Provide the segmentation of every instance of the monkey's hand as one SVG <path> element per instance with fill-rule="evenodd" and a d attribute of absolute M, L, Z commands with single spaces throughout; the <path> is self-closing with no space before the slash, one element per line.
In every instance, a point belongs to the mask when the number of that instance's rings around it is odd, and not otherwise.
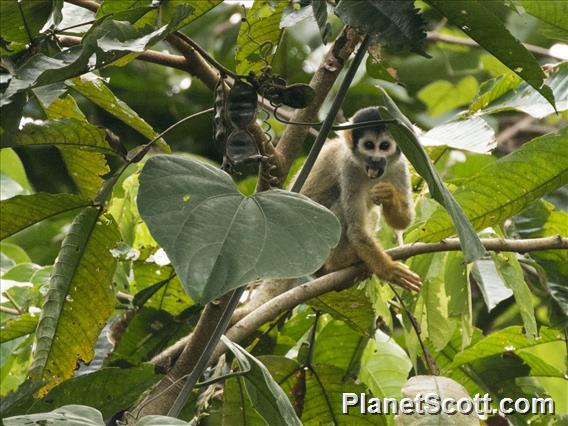
<path fill-rule="evenodd" d="M 382 205 L 389 206 L 393 205 L 397 191 L 394 186 L 390 183 L 386 182 L 380 182 L 371 188 L 370 196 L 372 201 L 377 205 Z"/>
<path fill-rule="evenodd" d="M 401 287 L 407 290 L 416 292 L 420 290 L 422 286 L 422 282 L 419 276 L 412 271 L 408 266 L 402 263 L 393 261 L 388 267 L 380 271 L 376 271 L 375 274 L 380 278 L 393 284 Z"/>

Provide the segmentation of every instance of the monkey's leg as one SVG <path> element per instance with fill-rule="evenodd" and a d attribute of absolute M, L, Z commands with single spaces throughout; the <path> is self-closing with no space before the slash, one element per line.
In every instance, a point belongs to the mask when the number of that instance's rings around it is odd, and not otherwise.
<path fill-rule="evenodd" d="M 394 185 L 389 182 L 380 182 L 371 189 L 371 198 L 374 203 L 378 205 L 382 205 L 383 214 L 387 223 L 393 228 L 399 230 L 407 228 L 410 224 L 413 217 L 413 213 L 408 195 L 404 194 L 398 190 Z"/>

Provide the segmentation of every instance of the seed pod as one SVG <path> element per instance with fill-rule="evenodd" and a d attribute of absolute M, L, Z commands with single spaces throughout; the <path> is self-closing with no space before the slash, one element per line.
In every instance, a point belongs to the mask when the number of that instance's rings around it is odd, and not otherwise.
<path fill-rule="evenodd" d="M 236 129 L 228 137 L 226 145 L 226 158 L 233 164 L 238 164 L 248 160 L 261 158 L 260 157 L 259 151 L 253 136 L 246 130 Z"/>
<path fill-rule="evenodd" d="M 240 80 L 236 80 L 229 93 L 226 104 L 226 118 L 229 123 L 240 129 L 246 129 L 254 120 L 256 116 L 257 106 L 257 94 L 255 89 L 250 85 Z"/>
<path fill-rule="evenodd" d="M 224 87 L 224 81 L 221 77 L 216 85 L 215 90 L 213 128 L 213 135 L 216 148 L 220 153 L 224 154 L 225 152 L 227 135 L 230 132 L 227 128 L 227 124 L 225 121 L 225 101 L 226 99 Z"/>

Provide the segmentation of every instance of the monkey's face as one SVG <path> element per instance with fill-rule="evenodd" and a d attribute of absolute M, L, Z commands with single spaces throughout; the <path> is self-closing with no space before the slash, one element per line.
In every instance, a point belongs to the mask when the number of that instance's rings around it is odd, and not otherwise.
<path fill-rule="evenodd" d="M 381 177 L 385 172 L 390 162 L 398 156 L 400 152 L 394 141 L 388 131 L 383 131 L 379 132 L 368 130 L 362 133 L 358 140 L 353 141 L 352 149 L 356 160 L 364 169 L 368 177 L 372 179 Z"/>

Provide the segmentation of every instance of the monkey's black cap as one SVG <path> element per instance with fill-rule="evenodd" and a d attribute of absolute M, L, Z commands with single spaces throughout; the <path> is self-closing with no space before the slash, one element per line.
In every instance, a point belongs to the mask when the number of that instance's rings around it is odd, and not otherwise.
<path fill-rule="evenodd" d="M 380 115 L 377 107 L 367 107 L 356 112 L 351 121 L 355 124 L 370 121 L 379 120 L 383 118 Z M 359 127 L 352 130 L 352 136 L 354 141 L 358 141 L 366 131 L 370 131 L 374 132 L 379 133 L 386 131 L 386 126 L 383 124 L 377 124 L 367 127 Z"/>

